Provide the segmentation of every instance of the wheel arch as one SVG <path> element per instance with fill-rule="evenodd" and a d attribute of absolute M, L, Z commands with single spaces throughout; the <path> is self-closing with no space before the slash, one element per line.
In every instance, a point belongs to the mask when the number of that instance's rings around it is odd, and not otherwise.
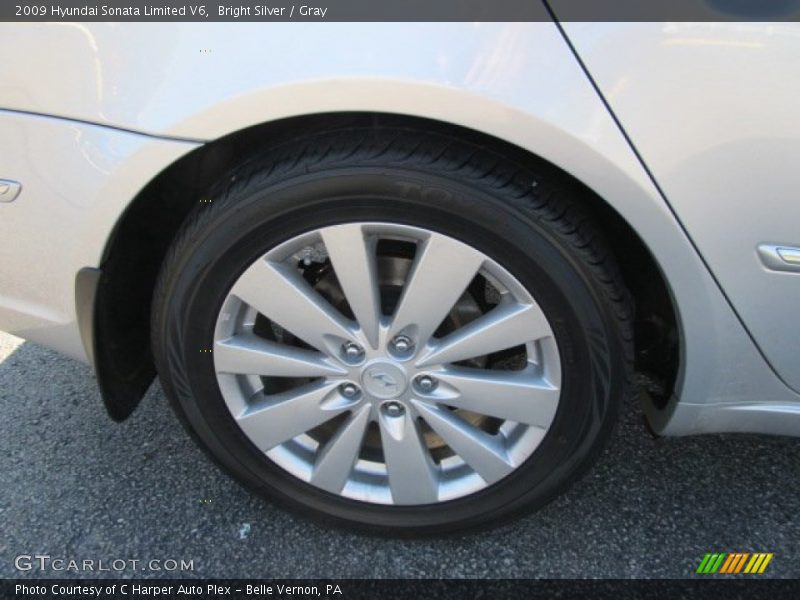
<path fill-rule="evenodd" d="M 214 183 L 228 176 L 237 164 L 251 155 L 294 137 L 304 136 L 325 129 L 371 126 L 389 126 L 439 132 L 472 142 L 490 146 L 525 164 L 545 162 L 565 173 L 581 187 L 584 208 L 605 233 L 637 307 L 635 334 L 638 370 L 649 374 L 651 396 L 646 400 L 661 409 L 667 404 L 679 380 L 680 353 L 678 308 L 663 270 L 642 238 L 616 208 L 592 190 L 591 183 L 569 173 L 565 165 L 553 164 L 540 154 L 485 132 L 446 122 L 407 115 L 367 112 L 339 112 L 302 115 L 267 122 L 231 133 L 197 148 L 168 166 L 145 186 L 130 203 L 117 222 L 106 245 L 101 262 L 102 271 L 95 295 L 91 344 L 98 381 L 109 414 L 116 420 L 124 420 L 135 409 L 155 376 L 149 333 L 150 303 L 158 272 L 171 242 L 188 215 L 206 200 L 203 193 Z"/>

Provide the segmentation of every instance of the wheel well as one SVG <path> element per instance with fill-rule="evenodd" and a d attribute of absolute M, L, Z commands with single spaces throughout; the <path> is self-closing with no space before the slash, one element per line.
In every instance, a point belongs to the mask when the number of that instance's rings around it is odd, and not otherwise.
<path fill-rule="evenodd" d="M 152 382 L 155 372 L 150 346 L 150 305 L 157 276 L 169 246 L 186 218 L 204 199 L 204 193 L 215 183 L 229 176 L 236 166 L 258 151 L 263 151 L 286 141 L 321 131 L 370 126 L 388 126 L 439 132 L 494 148 L 524 164 L 543 160 L 525 150 L 483 133 L 445 123 L 407 116 L 365 113 L 336 113 L 291 118 L 248 128 L 202 146 L 172 164 L 149 183 L 133 200 L 118 222 L 105 250 L 95 304 L 94 331 L 95 368 L 106 405 L 113 419 L 122 420 L 132 412 Z M 605 234 L 636 304 L 635 338 L 637 371 L 643 376 L 649 395 L 657 405 L 663 405 L 671 396 L 678 370 L 679 348 L 676 312 L 665 280 L 651 254 L 637 234 L 611 206 L 579 182 L 575 183 L 584 189 L 584 208 Z"/>

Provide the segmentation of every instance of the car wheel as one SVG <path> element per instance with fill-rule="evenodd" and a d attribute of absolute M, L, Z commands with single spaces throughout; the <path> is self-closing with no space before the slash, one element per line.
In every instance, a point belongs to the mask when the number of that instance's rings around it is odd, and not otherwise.
<path fill-rule="evenodd" d="M 152 334 L 158 373 L 172 404 L 197 441 L 229 473 L 255 491 L 296 511 L 347 526 L 394 534 L 444 532 L 493 524 L 544 504 L 578 476 L 599 453 L 630 383 L 632 348 L 630 298 L 599 233 L 579 208 L 584 191 L 547 163 L 521 165 L 516 157 L 436 134 L 377 128 L 326 133 L 281 144 L 246 162 L 189 219 L 165 260 L 154 298 Z"/>

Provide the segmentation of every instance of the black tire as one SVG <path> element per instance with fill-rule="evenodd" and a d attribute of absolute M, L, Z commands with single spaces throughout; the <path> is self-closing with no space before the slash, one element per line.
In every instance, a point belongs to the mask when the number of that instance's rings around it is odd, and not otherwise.
<path fill-rule="evenodd" d="M 255 492 L 297 512 L 331 523 L 386 534 L 430 534 L 482 527 L 504 521 L 547 503 L 580 475 L 599 454 L 610 433 L 621 402 L 632 386 L 632 305 L 615 263 L 597 230 L 581 210 L 582 188 L 547 163 L 522 166 L 515 158 L 442 135 L 390 128 L 372 128 L 323 133 L 286 143 L 248 161 L 190 216 L 165 260 L 154 297 L 152 339 L 158 374 L 177 414 L 202 447 L 228 473 Z M 385 506 L 352 501 L 306 484 L 271 462 L 246 438 L 227 410 L 214 375 L 212 356 L 199 350 L 211 347 L 215 319 L 228 289 L 247 265 L 278 243 L 314 227 L 356 220 L 385 220 L 424 227 L 458 238 L 498 261 L 531 291 L 551 322 L 558 344 L 563 372 L 562 399 L 550 430 L 531 458 L 504 479 L 467 497 L 431 505 L 415 506 Z"/>

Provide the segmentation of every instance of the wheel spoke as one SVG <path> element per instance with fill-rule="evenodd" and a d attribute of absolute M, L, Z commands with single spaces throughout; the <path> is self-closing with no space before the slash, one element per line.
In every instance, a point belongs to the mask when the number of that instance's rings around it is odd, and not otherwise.
<path fill-rule="evenodd" d="M 334 493 L 339 493 L 344 487 L 347 481 L 359 454 L 370 413 L 370 406 L 364 405 L 358 411 L 351 415 L 345 423 L 318 453 L 312 473 L 311 483 Z"/>
<path fill-rule="evenodd" d="M 399 416 L 380 415 L 379 420 L 382 444 L 392 497 L 396 504 L 424 504 L 437 502 L 438 496 L 438 479 L 435 466 L 420 432 L 412 416 L 407 412 Z"/>
<path fill-rule="evenodd" d="M 377 348 L 380 314 L 380 298 L 378 284 L 375 243 L 373 239 L 365 237 L 362 225 L 356 224 L 347 224 L 322 229 L 321 235 L 338 280 L 356 319 L 373 348 Z"/>
<path fill-rule="evenodd" d="M 331 419 L 351 407 L 352 403 L 340 395 L 334 383 L 327 382 L 309 385 L 287 392 L 270 396 L 263 402 L 248 408 L 244 413 L 237 417 L 237 422 L 250 439 L 264 452 Z"/>
<path fill-rule="evenodd" d="M 259 260 L 244 272 L 232 289 L 232 293 L 270 319 L 315 348 L 324 352 L 332 352 L 330 336 L 357 342 L 348 326 L 347 320 L 304 280 L 296 270 L 286 265 L 263 260 Z"/>
<path fill-rule="evenodd" d="M 417 339 L 417 347 L 421 348 L 440 325 L 477 273 L 484 259 L 482 255 L 473 249 L 457 241 L 440 235 L 432 234 L 430 238 L 418 248 L 414 264 L 395 312 L 390 330 L 390 337 L 409 329 Z"/>
<path fill-rule="evenodd" d="M 217 372 L 226 373 L 281 377 L 316 377 L 346 374 L 346 371 L 325 358 L 323 354 L 313 351 L 292 347 L 267 340 L 251 334 L 243 334 L 215 343 L 214 352 L 214 361 Z"/>
<path fill-rule="evenodd" d="M 454 362 L 485 355 L 512 347 L 547 336 L 550 332 L 546 319 L 542 311 L 533 305 L 508 303 L 495 308 L 483 316 L 469 323 L 440 340 L 430 352 L 417 361 L 417 367 Z"/>
<path fill-rule="evenodd" d="M 559 389 L 540 377 L 533 375 L 528 371 L 484 371 L 473 369 L 452 369 L 436 372 L 439 380 L 446 383 L 450 389 L 437 389 L 438 401 L 443 404 L 472 411 L 481 414 L 545 428 L 549 427 L 558 405 L 560 393 Z"/>
<path fill-rule="evenodd" d="M 503 439 L 499 436 L 493 436 L 468 423 L 449 410 L 417 400 L 413 403 L 427 422 L 461 458 L 475 470 L 487 484 L 491 484 L 509 474 L 514 468 L 504 448 Z"/>

